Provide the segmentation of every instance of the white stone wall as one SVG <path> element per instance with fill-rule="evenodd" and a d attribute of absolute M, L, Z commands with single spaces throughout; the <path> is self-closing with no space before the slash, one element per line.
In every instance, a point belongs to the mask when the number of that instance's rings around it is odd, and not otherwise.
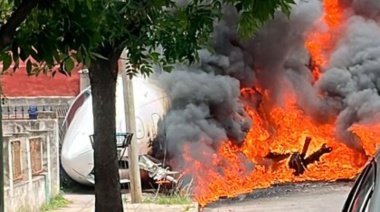
<path fill-rule="evenodd" d="M 5 163 L 5 211 L 10 212 L 26 211 L 37 212 L 42 204 L 50 200 L 50 198 L 58 195 L 60 191 L 59 172 L 59 144 L 58 119 L 52 119 L 22 120 L 3 120 Z M 32 138 L 40 138 L 42 143 L 42 162 L 44 169 L 42 173 L 32 175 L 31 156 L 31 150 L 29 140 Z M 21 155 L 23 179 L 14 181 L 13 176 L 13 167 L 12 160 L 11 141 L 19 140 L 21 143 Z"/>
<path fill-rule="evenodd" d="M 70 105 L 71 103 L 75 98 L 75 96 L 71 96 L 67 97 L 7 97 L 4 102 L 3 106 L 23 106 L 42 105 L 52 106 L 61 105 Z"/>

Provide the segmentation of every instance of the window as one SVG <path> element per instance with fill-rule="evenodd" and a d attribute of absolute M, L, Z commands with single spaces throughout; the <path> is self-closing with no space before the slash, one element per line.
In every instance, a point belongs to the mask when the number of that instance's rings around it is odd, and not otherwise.
<path fill-rule="evenodd" d="M 373 161 L 363 170 L 363 174 L 359 180 L 361 180 L 360 184 L 354 186 L 355 192 L 355 194 L 352 199 L 352 207 L 350 211 L 355 212 L 359 212 L 364 211 L 364 210 L 368 205 L 370 198 L 374 188 L 375 182 L 375 173 L 376 165 Z"/>
<path fill-rule="evenodd" d="M 43 172 L 42 153 L 42 139 L 40 138 L 32 138 L 29 140 L 30 144 L 30 154 L 32 170 L 32 176 L 37 175 Z"/>
<path fill-rule="evenodd" d="M 140 118 L 136 117 L 136 139 L 140 139 L 144 138 L 144 126 L 142 120 Z"/>
<path fill-rule="evenodd" d="M 156 135 L 157 131 L 158 123 L 160 120 L 160 115 L 156 113 L 152 114 L 153 125 L 155 133 Z"/>
<path fill-rule="evenodd" d="M 22 166 L 22 162 L 21 147 L 21 143 L 18 139 L 17 141 L 12 141 L 11 144 L 11 151 L 12 163 L 13 181 L 18 181 L 23 179 Z"/>
<path fill-rule="evenodd" d="M 75 115 L 78 110 L 89 97 L 91 97 L 91 90 L 89 89 L 82 92 L 74 101 L 68 111 L 66 117 L 66 122 L 65 124 L 66 128 L 69 126 Z"/>

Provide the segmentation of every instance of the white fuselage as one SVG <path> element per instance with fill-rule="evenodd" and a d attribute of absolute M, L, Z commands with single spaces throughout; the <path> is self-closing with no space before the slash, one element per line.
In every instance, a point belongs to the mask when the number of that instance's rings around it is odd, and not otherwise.
<path fill-rule="evenodd" d="M 94 132 L 91 91 L 88 87 L 75 99 L 71 106 L 64 122 L 63 128 L 66 129 L 62 145 L 61 154 L 61 162 L 64 169 L 69 176 L 74 180 L 82 184 L 92 185 L 94 182 L 93 175 L 90 174 L 94 168 L 93 161 L 93 152 L 90 137 Z M 136 123 L 136 131 L 135 135 L 140 150 L 139 154 L 147 154 L 149 141 L 157 134 L 157 123 L 166 111 L 168 104 L 166 94 L 160 89 L 149 79 L 145 79 L 141 77 L 134 77 L 132 80 L 133 86 Z M 126 133 L 125 111 L 123 93 L 123 87 L 120 75 L 117 80 L 116 95 L 116 133 Z"/>

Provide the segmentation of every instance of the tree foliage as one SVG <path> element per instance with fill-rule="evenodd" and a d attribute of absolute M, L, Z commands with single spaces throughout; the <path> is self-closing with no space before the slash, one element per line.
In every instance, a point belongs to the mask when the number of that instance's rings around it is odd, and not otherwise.
<path fill-rule="evenodd" d="M 20 60 L 27 62 L 27 70 L 29 75 L 35 75 L 41 72 L 58 71 L 62 73 L 69 73 L 74 66 L 75 61 L 90 66 L 92 60 L 96 58 L 106 58 L 101 52 L 96 52 L 100 49 L 128 47 L 128 59 L 131 65 L 129 72 L 134 75 L 139 71 L 146 74 L 151 73 L 152 63 L 159 64 L 164 67 L 164 70 L 170 71 L 170 64 L 177 62 L 194 62 L 197 58 L 197 50 L 208 44 L 209 35 L 213 28 L 213 20 L 220 17 L 222 4 L 233 4 L 241 14 L 240 27 L 241 34 L 245 37 L 250 35 L 267 20 L 274 16 L 275 11 L 279 9 L 285 13 L 290 14 L 290 7 L 294 0 L 273 0 L 269 1 L 253 0 L 194 0 L 184 6 L 178 6 L 174 1 L 168 0 L 80 0 L 48 0 L 44 1 L 32 0 L 39 3 L 32 8 L 28 17 L 19 27 L 12 41 L 0 53 L 0 59 L 4 64 L 3 70 L 7 69 L 12 61 L 16 62 L 13 70 L 17 69 Z M 1 29 L 12 14 L 26 1 L 18 0 L 1 0 Z M 163 51 L 156 52 L 158 47 Z"/>
<path fill-rule="evenodd" d="M 234 4 L 237 10 L 241 15 L 241 19 L 239 23 L 239 28 L 240 34 L 244 37 L 248 37 L 250 36 L 267 21 L 274 18 L 274 14 L 279 10 L 286 14 L 288 17 L 290 14 L 292 5 L 295 4 L 294 0 L 269 0 L 265 1 L 259 0 L 225 0 L 226 3 Z"/>
<path fill-rule="evenodd" d="M 167 0 L 117 1 L 103 0 L 94 1 L 88 0 L 79 0 L 75 1 L 65 0 L 53 1 L 41 8 L 35 8 L 17 32 L 12 43 L 1 53 L 0 57 L 4 63 L 4 71 L 9 67 L 11 59 L 16 62 L 15 70 L 20 59 L 27 62 L 27 70 L 30 75 L 37 74 L 41 71 L 58 70 L 62 72 L 69 72 L 73 67 L 74 61 L 90 66 L 93 59 L 106 57 L 101 50 L 110 49 L 118 49 L 128 47 L 128 59 L 131 64 L 130 73 L 135 75 L 139 69 L 143 73 L 151 73 L 151 63 L 168 64 L 178 61 L 182 62 L 186 60 L 192 62 L 197 57 L 193 54 L 205 44 L 212 29 L 213 19 L 218 17 L 220 11 L 216 2 L 205 4 L 200 4 L 196 2 L 191 3 L 185 7 L 177 7 L 174 2 Z M 163 56 L 156 51 L 158 46 L 163 48 Z"/>
<path fill-rule="evenodd" d="M 179 4 L 171 0 L 0 0 L 0 60 L 3 64 L 3 71 L 8 70 L 13 61 L 13 70 L 17 70 L 20 62 L 25 62 L 28 75 L 37 75 L 41 73 L 58 73 L 69 74 L 76 64 L 83 64 L 90 68 L 90 76 L 93 95 L 94 128 L 94 155 L 100 157 L 95 159 L 95 177 L 102 185 L 95 188 L 96 196 L 105 190 L 112 192 L 107 200 L 107 194 L 100 195 L 103 199 L 96 211 L 122 211 L 117 167 L 115 129 L 115 94 L 117 67 L 117 62 L 124 48 L 128 48 L 127 59 L 129 63 L 128 72 L 132 77 L 138 73 L 151 74 L 153 64 L 161 65 L 165 71 L 171 71 L 170 63 L 191 63 L 197 60 L 197 50 L 207 47 L 214 21 L 221 17 L 223 4 L 233 4 L 241 15 L 239 28 L 243 37 L 250 35 L 279 9 L 288 14 L 293 0 L 195 0 Z M 111 172 L 107 172 L 108 165 L 112 166 Z"/>

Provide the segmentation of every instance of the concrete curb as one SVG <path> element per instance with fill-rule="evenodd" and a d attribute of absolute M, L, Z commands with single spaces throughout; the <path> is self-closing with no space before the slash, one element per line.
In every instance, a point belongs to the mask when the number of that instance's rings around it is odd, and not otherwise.
<path fill-rule="evenodd" d="M 199 212 L 200 208 L 198 203 L 194 202 L 190 204 L 166 205 L 162 204 L 142 203 L 133 204 L 124 202 L 124 211 L 133 212 Z M 53 212 L 95 212 L 94 208 L 95 200 L 94 195 L 68 194 L 70 195 L 64 195 L 66 199 L 68 199 L 71 203 L 67 207 L 56 210 Z"/>

